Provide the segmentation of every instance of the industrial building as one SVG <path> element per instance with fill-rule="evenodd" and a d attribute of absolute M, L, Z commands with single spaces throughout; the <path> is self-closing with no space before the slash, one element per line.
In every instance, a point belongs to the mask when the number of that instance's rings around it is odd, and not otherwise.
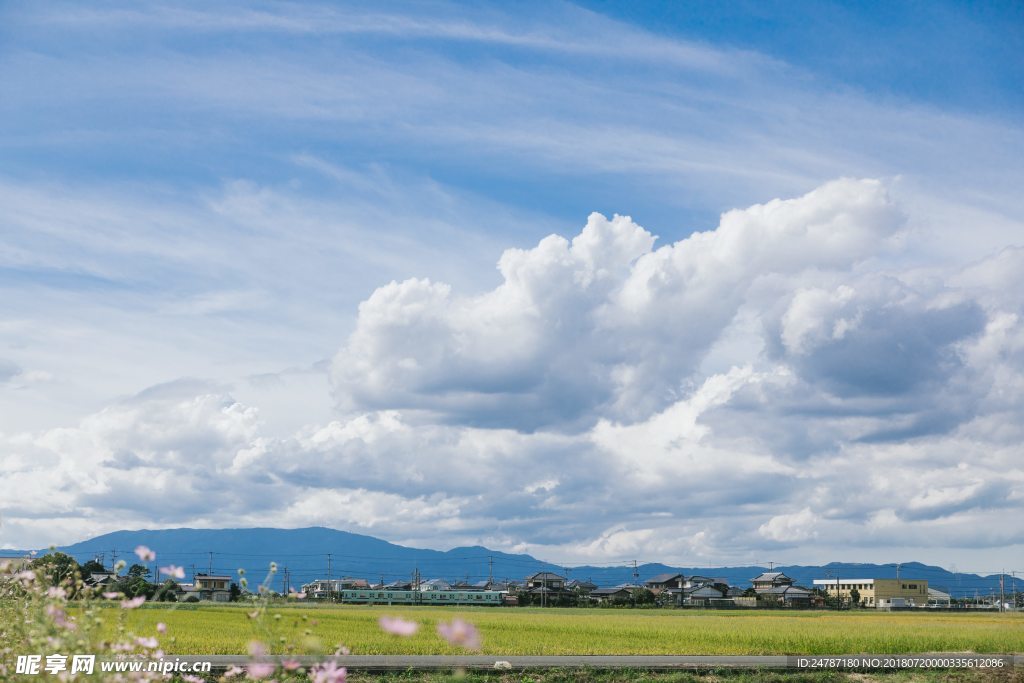
<path fill-rule="evenodd" d="M 929 596 L 928 581 L 921 579 L 899 579 L 830 578 L 813 580 L 814 586 L 826 592 L 831 597 L 838 596 L 841 600 L 852 602 L 852 594 L 856 589 L 860 604 L 869 607 L 883 608 L 924 606 L 928 604 Z"/>

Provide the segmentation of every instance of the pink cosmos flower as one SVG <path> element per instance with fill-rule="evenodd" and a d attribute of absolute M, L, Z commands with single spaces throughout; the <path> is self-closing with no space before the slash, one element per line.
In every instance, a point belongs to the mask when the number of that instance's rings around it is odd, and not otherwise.
<path fill-rule="evenodd" d="M 290 590 L 288 597 L 298 599 L 303 599 L 307 596 L 305 592 L 299 592 L 294 590 Z"/>
<path fill-rule="evenodd" d="M 166 623 L 160 622 L 156 624 L 156 631 L 161 634 L 162 634 L 166 633 L 167 629 Z"/>
<path fill-rule="evenodd" d="M 54 586 L 47 589 L 47 596 L 51 598 L 61 599 L 65 598 L 67 594 L 64 588 L 58 586 Z"/>
<path fill-rule="evenodd" d="M 155 552 L 143 545 L 138 545 L 134 551 L 141 561 L 146 562 L 152 562 L 155 560 L 156 556 Z"/>
<path fill-rule="evenodd" d="M 260 641 L 253 640 L 248 645 L 248 650 L 250 657 L 257 658 L 266 656 L 268 652 L 266 645 Z"/>
<path fill-rule="evenodd" d="M 140 637 L 136 639 L 136 644 L 143 648 L 150 649 L 156 649 L 159 645 L 157 639 L 152 637 Z"/>
<path fill-rule="evenodd" d="M 52 620 L 55 626 L 71 631 L 76 629 L 76 625 L 69 619 L 65 611 L 56 605 L 48 605 L 46 608 L 46 613 Z"/>
<path fill-rule="evenodd" d="M 114 591 L 116 592 L 106 592 L 102 593 L 102 597 L 106 599 L 111 600 L 121 597 L 122 593 Z"/>
<path fill-rule="evenodd" d="M 181 680 L 185 683 L 206 683 L 205 680 L 199 677 L 190 675 L 182 675 Z"/>
<path fill-rule="evenodd" d="M 343 667 L 339 667 L 333 660 L 312 669 L 310 679 L 312 683 L 345 683 L 347 676 L 347 670 Z"/>
<path fill-rule="evenodd" d="M 128 600 L 121 601 L 121 609 L 134 609 L 140 606 L 146 602 L 146 598 L 143 596 L 139 596 Z"/>
<path fill-rule="evenodd" d="M 380 618 L 378 623 L 381 629 L 386 632 L 395 635 L 406 637 L 414 635 L 419 630 L 419 625 L 416 621 L 411 621 L 396 617 L 385 617 Z"/>
<path fill-rule="evenodd" d="M 185 572 L 183 567 L 177 566 L 172 564 L 166 567 L 160 567 L 160 573 L 168 575 L 173 578 L 178 579 L 185 579 Z"/>
<path fill-rule="evenodd" d="M 247 666 L 247 674 L 250 679 L 258 680 L 266 678 L 273 674 L 275 670 L 275 665 L 271 663 L 252 663 Z"/>
<path fill-rule="evenodd" d="M 351 650 L 347 647 L 343 645 L 338 644 L 336 651 L 334 653 L 335 656 L 346 656 L 351 654 Z"/>
<path fill-rule="evenodd" d="M 302 663 L 297 660 L 291 659 L 286 659 L 281 662 L 282 668 L 287 671 L 294 671 L 300 668 Z"/>
<path fill-rule="evenodd" d="M 225 671 L 223 676 L 226 678 L 231 678 L 240 675 L 244 671 L 239 667 L 233 665 Z"/>
<path fill-rule="evenodd" d="M 451 644 L 465 648 L 475 650 L 480 648 L 481 638 L 478 630 L 471 624 L 460 619 L 456 618 L 449 623 L 442 622 L 438 624 L 437 629 L 439 635 Z"/>

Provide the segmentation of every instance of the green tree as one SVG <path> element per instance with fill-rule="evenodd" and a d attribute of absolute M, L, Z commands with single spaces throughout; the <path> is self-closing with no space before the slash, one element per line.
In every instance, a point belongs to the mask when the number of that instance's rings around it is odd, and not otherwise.
<path fill-rule="evenodd" d="M 856 607 L 860 605 L 860 600 L 861 598 L 859 590 L 857 588 L 853 588 L 850 593 L 850 597 L 851 601 L 853 607 Z"/>
<path fill-rule="evenodd" d="M 85 578 L 94 573 L 106 572 L 106 568 L 97 559 L 92 559 L 83 564 L 80 569 L 83 577 Z"/>
<path fill-rule="evenodd" d="M 74 581 L 76 576 L 80 576 L 80 570 L 77 561 L 69 555 L 59 552 L 51 552 L 30 562 L 30 568 L 42 570 L 50 584 L 56 586 L 67 581 Z"/>
<path fill-rule="evenodd" d="M 128 578 L 134 578 L 148 579 L 151 571 L 145 566 L 137 563 L 130 565 L 126 574 Z"/>
<path fill-rule="evenodd" d="M 155 601 L 168 602 L 177 602 L 177 583 L 171 579 L 167 579 L 154 591 L 152 599 Z"/>
<path fill-rule="evenodd" d="M 238 601 L 241 596 L 241 591 L 238 585 L 234 582 L 232 582 L 229 589 L 230 599 L 233 602 Z"/>
<path fill-rule="evenodd" d="M 120 578 L 114 585 L 115 590 L 120 591 L 130 598 L 139 596 L 152 597 L 156 587 L 149 583 L 145 576 L 136 570 L 133 574 L 130 569 L 128 574 Z M 140 567 L 144 570 L 145 568 L 140 565 L 134 565 L 133 568 Z"/>

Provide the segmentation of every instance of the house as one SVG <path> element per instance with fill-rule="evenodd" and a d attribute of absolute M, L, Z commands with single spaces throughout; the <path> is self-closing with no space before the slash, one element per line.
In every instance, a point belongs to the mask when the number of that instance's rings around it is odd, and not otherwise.
<path fill-rule="evenodd" d="M 566 588 L 571 591 L 581 594 L 588 595 L 598 588 L 598 586 L 589 580 L 578 580 L 574 579 L 566 584 Z"/>
<path fill-rule="evenodd" d="M 504 580 L 498 580 L 484 580 L 476 582 L 473 586 L 475 590 L 485 591 L 514 592 L 519 586 L 517 582 L 512 582 Z"/>
<path fill-rule="evenodd" d="M 724 592 L 729 588 L 728 583 L 726 579 L 695 575 L 685 579 L 683 586 L 684 589 L 691 589 L 706 586 L 714 587 Z"/>
<path fill-rule="evenodd" d="M 540 572 L 526 578 L 525 586 L 527 590 L 532 590 L 543 587 L 553 591 L 561 592 L 565 589 L 566 581 L 565 577 L 549 572 Z"/>
<path fill-rule="evenodd" d="M 86 586 L 99 590 L 104 590 L 110 588 L 118 579 L 117 575 L 113 572 L 107 572 L 93 572 L 86 578 L 84 582 Z"/>
<path fill-rule="evenodd" d="M 228 575 L 214 575 L 210 574 L 196 573 L 193 578 L 193 585 L 196 596 L 201 600 L 209 600 L 217 602 L 230 602 L 230 586 L 232 577 Z"/>
<path fill-rule="evenodd" d="M 859 602 L 867 607 L 926 606 L 929 600 L 929 592 L 928 581 L 923 579 L 902 579 L 831 578 L 827 579 L 814 579 L 814 586 L 826 592 L 831 597 L 837 597 L 846 602 L 852 601 L 853 590 L 857 590 Z"/>
<path fill-rule="evenodd" d="M 429 579 L 431 580 L 424 581 L 419 584 L 419 589 L 421 592 L 436 591 L 445 591 L 453 589 L 450 583 L 442 579 Z"/>
<path fill-rule="evenodd" d="M 683 604 L 690 606 L 710 606 L 713 601 L 721 601 L 724 596 L 724 592 L 711 585 L 705 585 L 683 590 L 682 596 Z"/>
<path fill-rule="evenodd" d="M 337 579 L 319 579 L 301 586 L 301 592 L 305 593 L 309 598 L 314 598 L 318 599 L 327 598 L 344 590 L 353 589 L 369 589 L 369 584 L 367 580 L 346 577 Z"/>
<path fill-rule="evenodd" d="M 757 593 L 761 593 L 770 589 L 793 585 L 793 579 L 780 572 L 765 572 L 751 580 L 754 589 Z"/>
<path fill-rule="evenodd" d="M 685 578 L 682 574 L 676 573 L 665 573 L 654 576 L 644 583 L 645 587 L 657 594 L 665 590 L 674 588 L 681 589 L 685 587 Z"/>
<path fill-rule="evenodd" d="M 175 596 L 177 602 L 185 602 L 190 600 L 194 602 L 201 599 L 198 591 L 194 584 L 190 583 L 177 583 L 175 587 Z"/>
<path fill-rule="evenodd" d="M 383 587 L 384 590 L 389 590 L 393 591 L 402 590 L 407 591 L 412 589 L 412 583 L 409 581 L 398 580 L 385 584 Z"/>
<path fill-rule="evenodd" d="M 608 588 L 596 588 L 589 593 L 589 597 L 597 603 L 603 603 L 626 602 L 632 600 L 632 592 L 626 588 L 619 586 Z"/>
<path fill-rule="evenodd" d="M 481 585 L 481 583 L 486 585 L 487 582 L 479 582 L 471 583 L 462 581 L 464 582 L 457 582 L 452 585 L 452 590 L 464 592 L 481 592 L 488 589 Z"/>
<path fill-rule="evenodd" d="M 758 599 L 770 605 L 778 605 L 790 607 L 807 607 L 811 606 L 813 599 L 813 592 L 805 588 L 793 585 L 780 585 L 774 587 L 765 589 L 758 592 Z"/>

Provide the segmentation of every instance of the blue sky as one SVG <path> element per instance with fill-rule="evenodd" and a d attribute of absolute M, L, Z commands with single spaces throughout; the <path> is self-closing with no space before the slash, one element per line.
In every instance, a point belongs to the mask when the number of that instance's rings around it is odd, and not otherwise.
<path fill-rule="evenodd" d="M 570 563 L 640 557 L 683 562 L 807 561 L 856 558 L 1021 564 L 1021 532 L 992 523 L 1023 506 L 1020 434 L 1010 427 L 1022 408 L 1020 275 L 1022 236 L 1022 12 L 1019 3 L 545 3 L 460 5 L 444 3 L 111 3 L 4 6 L 0 11 L 0 297 L 0 445 L 4 470 L 0 546 L 47 545 L 126 526 L 329 525 L 435 547 L 478 542 Z M 232 490 L 221 508 L 174 490 L 179 483 Z M 495 497 L 488 479 L 512 471 L 524 478 Z M 697 473 L 709 483 L 679 500 L 670 492 Z M 602 472 L 616 472 L 625 489 L 612 507 Z M 845 490 L 836 472 L 865 473 L 859 487 Z M 398 462 L 409 477 L 389 477 L 387 463 Z"/>

